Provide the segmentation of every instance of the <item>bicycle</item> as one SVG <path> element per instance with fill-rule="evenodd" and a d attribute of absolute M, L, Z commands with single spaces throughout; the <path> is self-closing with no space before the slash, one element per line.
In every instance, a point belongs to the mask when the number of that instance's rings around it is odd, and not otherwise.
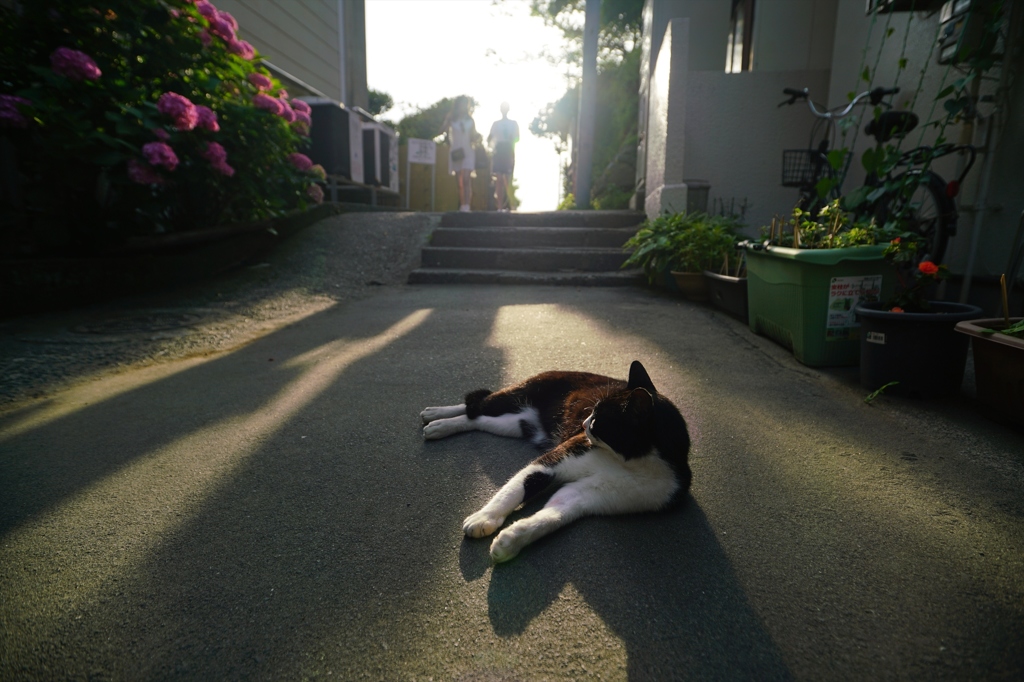
<path fill-rule="evenodd" d="M 950 237 L 956 234 L 958 215 L 955 199 L 961 184 L 974 163 L 977 151 L 973 146 L 943 143 L 935 146 L 923 145 L 901 153 L 881 174 L 869 172 L 862 187 L 846 196 L 854 198 L 850 207 L 857 219 L 873 219 L 880 225 L 898 222 L 905 230 L 917 234 L 925 247 L 919 250 L 917 261 L 941 262 Z M 834 153 L 836 122 L 850 115 L 855 107 L 868 104 L 877 109 L 882 108 L 865 127 L 864 132 L 876 140 L 875 154 L 882 153 L 884 144 L 895 138 L 902 138 L 917 127 L 919 120 L 914 112 L 894 110 L 885 99 L 899 93 L 899 88 L 878 88 L 858 94 L 846 105 L 829 109 L 813 101 L 807 88 L 782 90 L 789 98 L 777 106 L 787 106 L 803 99 L 818 121 L 813 124 L 808 149 L 783 150 L 782 186 L 799 188 L 800 196 L 797 207 L 814 215 L 827 203 L 842 196 L 841 191 L 850 160 Z M 930 168 L 931 161 L 955 153 L 966 153 L 969 157 L 957 179 L 948 182 Z"/>

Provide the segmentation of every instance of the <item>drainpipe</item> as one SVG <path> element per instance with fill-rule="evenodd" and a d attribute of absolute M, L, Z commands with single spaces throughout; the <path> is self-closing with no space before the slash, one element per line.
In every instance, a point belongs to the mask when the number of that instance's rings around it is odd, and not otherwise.
<path fill-rule="evenodd" d="M 346 65 L 346 53 L 344 10 L 345 0 L 337 0 L 338 30 L 339 60 L 339 70 L 340 100 L 343 104 L 348 102 L 347 90 Z"/>
<path fill-rule="evenodd" d="M 577 209 L 589 208 L 590 200 L 593 151 L 596 115 L 597 48 L 600 19 L 601 0 L 586 0 L 583 46 L 583 66 L 579 105 L 578 150 L 574 192 Z"/>

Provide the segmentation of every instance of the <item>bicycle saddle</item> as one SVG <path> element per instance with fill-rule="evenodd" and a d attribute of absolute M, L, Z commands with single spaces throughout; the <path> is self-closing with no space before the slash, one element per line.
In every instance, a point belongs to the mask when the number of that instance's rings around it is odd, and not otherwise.
<path fill-rule="evenodd" d="M 910 132 L 918 125 L 919 119 L 917 115 L 910 111 L 887 111 L 882 113 L 876 118 L 872 119 L 865 128 L 865 133 L 874 137 L 878 142 L 883 143 L 888 141 L 895 137 L 900 137 Z"/>

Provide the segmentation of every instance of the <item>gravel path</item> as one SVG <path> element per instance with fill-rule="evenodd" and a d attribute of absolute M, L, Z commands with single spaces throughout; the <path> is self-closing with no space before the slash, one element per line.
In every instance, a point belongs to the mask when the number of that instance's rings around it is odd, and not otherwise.
<path fill-rule="evenodd" d="M 44 398 L 57 391 L 98 376 L 149 364 L 230 350 L 299 318 L 336 304 L 359 299 L 384 288 L 402 286 L 411 270 L 418 266 L 420 251 L 439 219 L 434 215 L 411 213 L 357 212 L 330 217 L 312 225 L 284 243 L 258 263 L 182 289 L 142 295 L 64 312 L 30 315 L 0 322 L 0 411 L 27 400 Z"/>

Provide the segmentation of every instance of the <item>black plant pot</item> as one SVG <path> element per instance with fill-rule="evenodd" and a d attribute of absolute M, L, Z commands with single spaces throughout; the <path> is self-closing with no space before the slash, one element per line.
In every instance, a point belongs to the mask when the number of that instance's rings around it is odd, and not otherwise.
<path fill-rule="evenodd" d="M 716 273 L 705 269 L 703 274 L 705 279 L 709 297 L 715 306 L 743 322 L 748 322 L 749 315 L 748 304 L 747 279 L 743 277 L 735 277 Z"/>
<path fill-rule="evenodd" d="M 861 325 L 860 355 L 860 381 L 863 387 L 873 391 L 893 381 L 900 382 L 888 390 L 893 393 L 925 397 L 949 395 L 959 391 L 962 383 L 968 348 L 967 337 L 954 331 L 957 322 L 977 318 L 982 312 L 979 307 L 966 304 L 931 301 L 933 312 L 925 313 L 889 312 L 881 302 L 863 303 L 855 311 Z"/>

